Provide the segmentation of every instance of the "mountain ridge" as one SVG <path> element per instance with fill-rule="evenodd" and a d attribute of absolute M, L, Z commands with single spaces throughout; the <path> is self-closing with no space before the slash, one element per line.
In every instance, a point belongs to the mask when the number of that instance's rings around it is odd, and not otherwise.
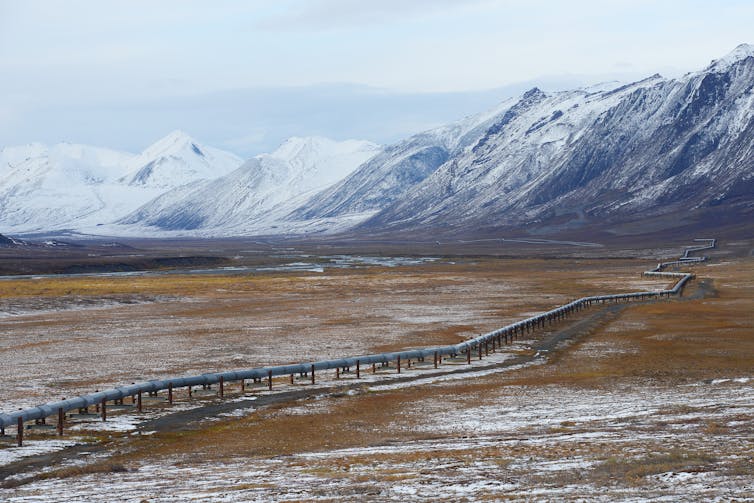
<path fill-rule="evenodd" d="M 380 146 L 367 141 L 349 140 L 339 142 L 321 137 L 293 137 L 282 144 L 276 151 L 251 158 L 234 171 L 212 180 L 196 183 L 184 190 L 177 189 L 166 193 L 118 221 L 118 225 L 136 225 L 154 230 L 175 231 L 191 231 L 199 229 L 241 228 L 252 224 L 274 228 L 275 221 L 292 210 L 296 204 L 303 204 L 309 195 L 336 182 L 364 162 L 379 152 Z M 216 194 L 223 194 L 223 198 L 217 198 Z"/>
<path fill-rule="evenodd" d="M 108 221 L 94 203 L 87 209 L 98 218 L 68 219 L 79 232 L 159 236 L 305 235 L 349 233 L 356 236 L 398 233 L 457 234 L 480 232 L 562 233 L 589 228 L 615 233 L 642 220 L 668 226 L 674 219 L 708 219 L 754 214 L 754 45 L 741 44 L 728 54 L 709 63 L 704 69 L 671 80 L 654 75 L 630 84 L 611 82 L 567 91 L 546 92 L 535 87 L 490 109 L 383 147 L 357 140 L 338 142 L 319 137 L 292 137 L 275 151 L 245 161 L 200 144 L 181 131 L 175 131 L 127 161 L 128 170 L 110 186 L 136 191 L 143 197 L 123 211 L 110 211 Z M 112 177 L 112 166 L 77 167 L 80 186 L 92 187 Z M 30 193 L 43 183 L 33 177 L 9 189 L 0 182 L 0 210 L 11 208 L 14 199 L 7 194 Z M 0 149 L 0 166 L 28 162 L 22 149 Z M 31 144 L 26 152 L 36 155 L 46 147 Z M 0 213 L 0 225 L 6 224 L 13 211 Z"/>
<path fill-rule="evenodd" d="M 751 177 L 751 143 L 754 72 L 754 60 L 749 46 L 723 58 L 726 64 L 711 63 L 704 71 L 691 73 L 679 79 L 651 78 L 607 92 L 585 94 L 575 91 L 546 95 L 537 90 L 528 91 L 475 146 L 473 151 L 448 161 L 398 202 L 393 203 L 360 225 L 359 229 L 384 231 L 439 227 L 458 229 L 466 225 L 504 228 L 546 226 L 570 213 L 569 221 L 560 225 L 560 229 L 590 221 L 594 224 L 629 219 L 638 214 L 646 217 L 709 206 L 715 190 L 708 190 L 713 178 L 721 184 L 717 191 L 745 194 L 744 187 L 735 188 L 740 177 L 744 186 Z M 547 105 L 527 121 L 521 110 L 537 100 Z M 589 104 L 599 104 L 593 115 L 569 131 Z M 531 138 L 544 132 L 553 133 L 535 146 Z M 735 164 L 723 163 L 721 158 L 737 155 Z M 572 97 L 579 103 L 566 103 Z"/>
<path fill-rule="evenodd" d="M 240 159 L 211 147 L 205 147 L 182 132 L 173 132 L 138 154 L 79 144 L 64 143 L 48 146 L 38 143 L 0 149 L 0 228 L 17 233 L 46 232 L 73 229 L 91 228 L 110 222 L 148 202 L 163 192 L 199 179 L 216 165 L 223 171 L 228 171 L 227 163 L 241 163 Z M 184 156 L 187 143 L 198 149 L 205 149 L 212 158 L 201 165 L 205 172 L 197 168 L 196 160 Z M 158 183 L 150 183 L 149 177 L 144 172 L 143 183 L 134 183 L 128 176 L 148 166 L 152 173 L 163 170 Z M 191 157 L 198 157 L 197 152 L 191 152 Z M 179 149 L 169 147 L 178 144 Z"/>

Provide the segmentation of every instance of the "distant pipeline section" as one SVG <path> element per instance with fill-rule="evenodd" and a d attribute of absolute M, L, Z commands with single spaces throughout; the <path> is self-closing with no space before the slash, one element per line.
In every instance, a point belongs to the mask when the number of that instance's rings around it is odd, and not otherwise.
<path fill-rule="evenodd" d="M 158 380 L 151 380 L 50 403 L 9 413 L 0 413 L 0 426 L 3 435 L 7 426 L 16 426 L 19 447 L 23 441 L 23 423 L 29 421 L 44 422 L 45 418 L 58 416 L 58 433 L 62 436 L 65 413 L 72 410 L 86 410 L 92 405 L 101 411 L 102 419 L 106 420 L 106 403 L 111 402 L 122 404 L 125 398 L 130 397 L 140 412 L 144 393 L 153 395 L 160 391 L 168 390 L 168 401 L 172 403 L 173 389 L 188 387 L 190 395 L 192 386 L 207 386 L 218 384 L 222 398 L 224 383 L 238 381 L 267 379 L 271 390 L 273 377 L 298 374 L 311 377 L 311 383 L 315 384 L 315 372 L 332 369 L 348 371 L 355 367 L 357 379 L 362 366 L 395 363 L 400 373 L 401 361 L 433 359 L 435 369 L 444 356 L 454 358 L 463 353 L 469 363 L 474 350 L 482 357 L 483 351 L 487 353 L 491 343 L 494 350 L 496 344 L 501 347 L 521 335 L 554 322 L 594 304 L 667 297 L 679 294 L 686 283 L 694 278 L 693 274 L 685 272 L 668 272 L 663 269 L 707 261 L 708 256 L 691 257 L 690 254 L 716 248 L 717 239 L 694 239 L 703 244 L 686 248 L 679 260 L 659 263 L 654 269 L 644 272 L 644 276 L 678 278 L 673 287 L 666 290 L 582 297 L 566 304 L 455 345 L 360 356 L 314 362 L 275 366 Z"/>

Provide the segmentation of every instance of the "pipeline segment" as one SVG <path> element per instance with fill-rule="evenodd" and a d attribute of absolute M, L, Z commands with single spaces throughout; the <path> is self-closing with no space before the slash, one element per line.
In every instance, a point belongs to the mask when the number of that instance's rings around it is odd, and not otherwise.
<path fill-rule="evenodd" d="M 139 394 L 192 386 L 207 385 L 253 379 L 259 380 L 276 376 L 303 374 L 315 371 L 355 367 L 359 365 L 386 364 L 400 360 L 415 360 L 430 357 L 453 357 L 477 349 L 495 339 L 513 339 L 516 335 L 596 303 L 677 295 L 688 281 L 695 277 L 692 273 L 664 272 L 665 268 L 676 265 L 707 261 L 707 257 L 689 258 L 689 254 L 717 247 L 715 239 L 696 239 L 707 244 L 685 248 L 681 260 L 661 263 L 655 268 L 642 274 L 647 276 L 673 278 L 679 278 L 673 287 L 667 290 L 622 294 L 602 295 L 583 297 L 548 311 L 505 326 L 472 339 L 454 345 L 351 357 L 320 361 L 205 374 L 195 376 L 164 379 L 122 386 L 77 397 L 49 403 L 28 409 L 7 413 L 0 413 L 0 426 L 4 428 L 18 424 L 19 419 L 24 422 L 43 419 L 64 412 L 80 409 L 110 401 L 120 400 Z"/>

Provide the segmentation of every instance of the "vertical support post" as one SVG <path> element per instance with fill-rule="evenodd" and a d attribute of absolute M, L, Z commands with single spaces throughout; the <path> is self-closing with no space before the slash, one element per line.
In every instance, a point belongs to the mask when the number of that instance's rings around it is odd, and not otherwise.
<path fill-rule="evenodd" d="M 294 383 L 294 375 L 292 372 L 290 375 L 290 384 L 293 385 Z"/>
<path fill-rule="evenodd" d="M 311 384 L 315 384 L 315 367 L 313 363 L 311 366 Z"/>
<path fill-rule="evenodd" d="M 107 419 L 106 400 L 104 397 L 101 402 L 101 418 L 104 423 Z"/>
<path fill-rule="evenodd" d="M 192 386 L 188 386 L 188 396 L 190 400 L 192 397 Z"/>
<path fill-rule="evenodd" d="M 478 344 L 478 359 L 481 360 L 482 360 L 482 346 L 481 342 L 479 343 Z"/>
<path fill-rule="evenodd" d="M 400 354 L 397 358 L 397 373 L 400 374 L 401 372 L 401 361 Z"/>
<path fill-rule="evenodd" d="M 340 368 L 338 367 L 336 367 L 336 379 L 339 379 L 340 377 Z"/>
<path fill-rule="evenodd" d="M 225 377 L 221 376 L 219 378 L 219 397 L 222 398 L 224 397 L 224 378 Z"/>
<path fill-rule="evenodd" d="M 359 379 L 360 379 L 360 364 L 359 360 L 356 360 L 356 378 Z"/>
<path fill-rule="evenodd" d="M 61 407 L 57 409 L 59 410 L 58 411 L 57 432 L 59 436 L 63 436 L 65 414 L 62 407 Z"/>
<path fill-rule="evenodd" d="M 467 364 L 471 364 L 471 349 L 472 348 L 468 347 L 466 349 L 467 360 Z"/>
<path fill-rule="evenodd" d="M 268 390 L 271 391 L 272 389 L 272 370 L 268 370 Z"/>
<path fill-rule="evenodd" d="M 240 389 L 242 394 L 246 393 L 245 392 L 245 379 L 241 379 L 240 382 Z"/>
<path fill-rule="evenodd" d="M 485 340 L 485 356 L 488 356 L 489 354 L 489 341 L 487 340 Z"/>
<path fill-rule="evenodd" d="M 137 394 L 137 410 L 140 414 L 141 413 L 143 409 L 142 404 L 142 392 L 140 389 Z"/>
<path fill-rule="evenodd" d="M 17 446 L 22 448 L 23 444 L 23 420 L 20 416 L 17 420 Z"/>
<path fill-rule="evenodd" d="M 439 368 L 438 367 L 438 353 L 439 352 L 435 351 L 433 357 L 433 364 L 435 369 Z"/>
<path fill-rule="evenodd" d="M 173 403 L 173 387 L 172 382 L 169 382 L 168 385 L 168 403 L 172 405 Z"/>
<path fill-rule="evenodd" d="M 376 364 L 374 363 L 372 363 L 372 373 L 375 374 L 376 372 Z"/>

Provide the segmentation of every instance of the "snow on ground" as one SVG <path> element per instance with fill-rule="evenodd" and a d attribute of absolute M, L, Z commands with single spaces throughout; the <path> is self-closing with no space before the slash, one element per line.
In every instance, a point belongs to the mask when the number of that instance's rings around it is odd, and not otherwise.
<path fill-rule="evenodd" d="M 490 302 L 467 294 L 473 290 L 493 293 L 496 303 L 509 298 L 521 304 L 520 288 L 489 281 L 471 283 L 468 278 L 458 279 L 454 289 L 446 291 L 397 274 L 379 277 L 374 288 L 357 275 L 353 280 L 325 276 L 305 277 L 292 283 L 282 282 L 278 290 L 266 292 L 264 299 L 252 290 L 254 283 L 243 277 L 227 281 L 234 286 L 227 291 L 198 296 L 121 299 L 101 299 L 91 306 L 82 300 L 67 298 L 6 300 L 0 303 L 0 312 L 16 313 L 2 320 L 4 334 L 0 346 L 6 378 L 15 385 L 0 389 L 2 411 L 35 406 L 53 400 L 149 379 L 191 375 L 221 370 L 252 368 L 319 358 L 324 359 L 378 352 L 387 344 L 427 346 L 433 340 L 422 334 L 456 325 L 468 327 L 472 316 L 476 334 L 496 327 L 500 322 L 499 312 L 492 312 Z M 344 300 L 332 284 L 341 284 L 360 293 Z M 384 259 L 382 263 L 403 264 L 402 257 Z M 353 320 L 359 320 L 358 338 L 353 335 Z M 238 292 L 239 288 L 249 288 L 252 293 Z M 362 263 L 357 257 L 351 262 Z"/>
<path fill-rule="evenodd" d="M 0 466 L 4 466 L 26 457 L 58 451 L 77 444 L 81 442 L 73 438 L 67 438 L 63 440 L 35 440 L 25 441 L 22 447 L 15 446 L 7 448 L 0 449 Z"/>
<path fill-rule="evenodd" d="M 750 474 L 739 469 L 754 460 L 753 440 L 754 394 L 751 375 L 737 375 L 675 387 L 626 380 L 601 390 L 560 385 L 526 386 L 505 385 L 489 396 L 455 396 L 453 384 L 467 378 L 496 379 L 501 369 L 480 369 L 464 374 L 441 376 L 426 367 L 404 369 L 399 377 L 393 368 L 379 370 L 376 375 L 361 370 L 368 394 L 411 386 L 449 386 L 447 400 L 418 400 L 398 415 L 391 429 L 409 428 L 423 436 L 414 440 L 284 456 L 231 459 L 206 464 L 183 458 L 145 461 L 134 469 L 39 481 L 0 492 L 0 499 L 12 502 L 30 501 L 87 500 L 103 496 L 112 501 L 230 501 L 331 500 L 349 497 L 375 501 L 411 499 L 421 501 L 499 498 L 557 500 L 564 499 L 612 500 L 722 500 L 751 498 L 754 488 Z M 669 468 L 627 479 L 623 473 L 634 464 L 649 463 L 672 447 L 680 458 L 667 463 Z M 327 410 L 327 401 L 315 400 L 296 404 L 291 412 L 303 415 Z M 334 382 L 334 373 L 317 373 L 317 386 L 324 388 Z M 480 362 L 473 360 L 476 367 L 509 358 L 511 353 L 497 353 Z M 606 348 L 586 341 L 581 350 L 603 354 Z M 135 423 L 124 414 L 113 428 L 131 428 Z M 383 381 L 412 375 L 424 377 L 413 383 Z M 226 416 L 252 413 L 239 397 L 239 408 Z M 508 351 L 525 350 L 529 341 L 521 340 Z M 689 467 L 687 456 L 700 456 L 699 463 Z M 276 381 L 273 393 L 291 388 Z M 464 366 L 463 362 L 445 362 L 441 370 L 453 365 Z M 255 326 L 271 326 L 268 318 Z M 269 394 L 263 388 L 254 394 Z M 341 382 L 354 378 L 347 374 Z"/>
<path fill-rule="evenodd" d="M 497 404 L 466 408 L 462 411 L 450 410 L 432 415 L 434 420 L 425 424 L 423 430 L 434 432 L 520 432 L 531 428 L 556 427 L 565 423 L 577 423 L 607 431 L 614 427 L 619 428 L 632 420 L 644 420 L 657 417 L 687 420 L 702 415 L 709 419 L 724 419 L 727 415 L 754 411 L 754 388 L 706 388 L 704 394 L 693 388 L 649 388 L 604 390 L 600 389 L 577 389 L 556 385 L 535 388 L 523 387 L 508 387 Z M 673 411 L 674 406 L 698 410 L 687 417 Z M 723 410 L 717 410 L 721 403 L 726 405 Z"/>
<path fill-rule="evenodd" d="M 556 385 L 537 387 L 502 387 L 496 396 L 486 397 L 483 405 L 458 407 L 433 400 L 420 401 L 404 414 L 420 423 L 419 430 L 432 434 L 431 438 L 285 456 L 231 460 L 217 464 L 198 464 L 183 458 L 144 463 L 132 471 L 87 475 L 68 480 L 45 480 L 0 492 L 7 502 L 81 500 L 104 495 L 111 501 L 242 501 L 321 500 L 355 497 L 370 501 L 400 501 L 408 497 L 416 501 L 455 500 L 491 498 L 534 499 L 587 499 L 591 501 L 638 501 L 649 499 L 660 501 L 748 499 L 754 494 L 754 480 L 747 474 L 727 472 L 729 464 L 754 456 L 750 424 L 754 415 L 754 390 L 749 376 L 738 376 L 677 387 L 623 385 L 610 390 L 582 389 Z M 631 483 L 621 483 L 620 474 L 608 474 L 603 484 L 593 483 L 608 466 L 645 460 L 663 454 L 669 445 L 683 453 L 708 453 L 715 461 L 693 469 L 667 470 L 646 474 Z M 327 407 L 327 400 L 299 403 L 287 411 L 297 414 L 314 414 Z M 385 388 L 375 384 L 370 391 Z"/>

